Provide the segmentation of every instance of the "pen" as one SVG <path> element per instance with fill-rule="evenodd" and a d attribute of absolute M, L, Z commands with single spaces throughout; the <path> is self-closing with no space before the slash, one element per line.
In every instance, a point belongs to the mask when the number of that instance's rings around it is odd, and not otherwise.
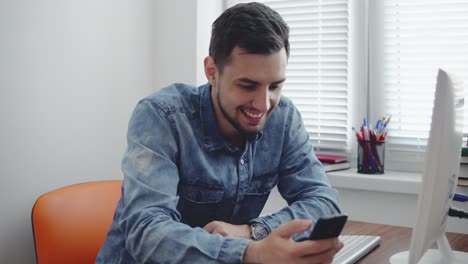
<path fill-rule="evenodd" d="M 355 133 L 356 136 L 359 141 L 363 140 L 361 135 L 356 131 L 354 127 L 352 127 L 352 129 Z"/>
<path fill-rule="evenodd" d="M 372 138 L 371 136 L 372 144 L 372 154 L 373 152 L 372 158 L 373 158 L 379 172 L 383 172 L 383 171 L 381 167 L 381 160 L 378 153 L 376 145 L 376 138 L 375 133 Z"/>
<path fill-rule="evenodd" d="M 368 125 L 364 116 L 363 121 L 364 135 L 364 139 L 367 140 L 368 140 Z"/>
<path fill-rule="evenodd" d="M 381 120 L 379 119 L 376 124 L 374 131 L 379 131 L 381 122 Z"/>
<path fill-rule="evenodd" d="M 392 115 L 390 114 L 388 119 L 387 120 L 387 124 L 390 123 Z"/>
<path fill-rule="evenodd" d="M 387 135 L 387 131 L 383 132 L 385 133 L 380 137 L 380 140 L 385 141 L 386 135 Z"/>

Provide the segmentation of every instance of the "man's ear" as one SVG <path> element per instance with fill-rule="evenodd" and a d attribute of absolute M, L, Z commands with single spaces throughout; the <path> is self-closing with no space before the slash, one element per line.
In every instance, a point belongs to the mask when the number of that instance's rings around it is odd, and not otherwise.
<path fill-rule="evenodd" d="M 218 70 L 213 58 L 211 56 L 207 56 L 204 60 L 204 67 L 205 75 L 207 79 L 210 83 L 212 87 L 216 87 L 216 84 L 218 76 Z"/>

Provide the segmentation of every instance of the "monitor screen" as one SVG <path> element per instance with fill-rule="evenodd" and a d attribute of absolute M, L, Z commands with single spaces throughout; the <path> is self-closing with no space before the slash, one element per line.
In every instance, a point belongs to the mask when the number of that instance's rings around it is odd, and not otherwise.
<path fill-rule="evenodd" d="M 426 151 L 426 155 L 421 188 L 418 199 L 416 223 L 413 229 L 409 252 L 399 253 L 391 258 L 391 263 L 468 263 L 468 253 L 456 252 L 452 251 L 445 235 L 445 230 L 447 223 L 448 213 L 456 187 L 460 163 L 459 163 L 463 131 L 463 117 L 464 97 L 463 84 L 452 75 L 442 70 L 438 71 L 430 134 Z M 436 242 L 439 250 L 429 250 Z M 456 262 L 454 258 L 463 258 L 462 262 Z"/>

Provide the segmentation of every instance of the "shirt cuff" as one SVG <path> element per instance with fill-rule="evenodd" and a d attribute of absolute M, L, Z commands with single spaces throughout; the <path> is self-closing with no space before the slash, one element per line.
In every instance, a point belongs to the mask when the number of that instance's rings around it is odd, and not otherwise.
<path fill-rule="evenodd" d="M 223 263 L 243 263 L 243 256 L 248 244 L 250 241 L 246 239 L 240 238 L 226 238 L 221 246 L 220 254 L 218 259 Z"/>
<path fill-rule="evenodd" d="M 268 229 L 269 233 L 270 233 L 274 230 L 280 225 L 283 224 L 280 222 L 275 218 L 270 215 L 268 215 L 266 216 L 260 217 L 253 219 L 249 221 L 249 224 L 255 223 L 259 223 L 263 225 Z"/>

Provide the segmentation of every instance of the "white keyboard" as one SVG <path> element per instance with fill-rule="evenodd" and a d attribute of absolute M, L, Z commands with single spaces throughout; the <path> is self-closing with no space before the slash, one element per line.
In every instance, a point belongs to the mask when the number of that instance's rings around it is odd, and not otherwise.
<path fill-rule="evenodd" d="M 336 254 L 332 264 L 353 264 L 364 256 L 369 252 L 380 244 L 381 238 L 380 236 L 373 236 L 351 235 L 341 235 L 338 239 L 344 243 L 344 247 Z"/>

